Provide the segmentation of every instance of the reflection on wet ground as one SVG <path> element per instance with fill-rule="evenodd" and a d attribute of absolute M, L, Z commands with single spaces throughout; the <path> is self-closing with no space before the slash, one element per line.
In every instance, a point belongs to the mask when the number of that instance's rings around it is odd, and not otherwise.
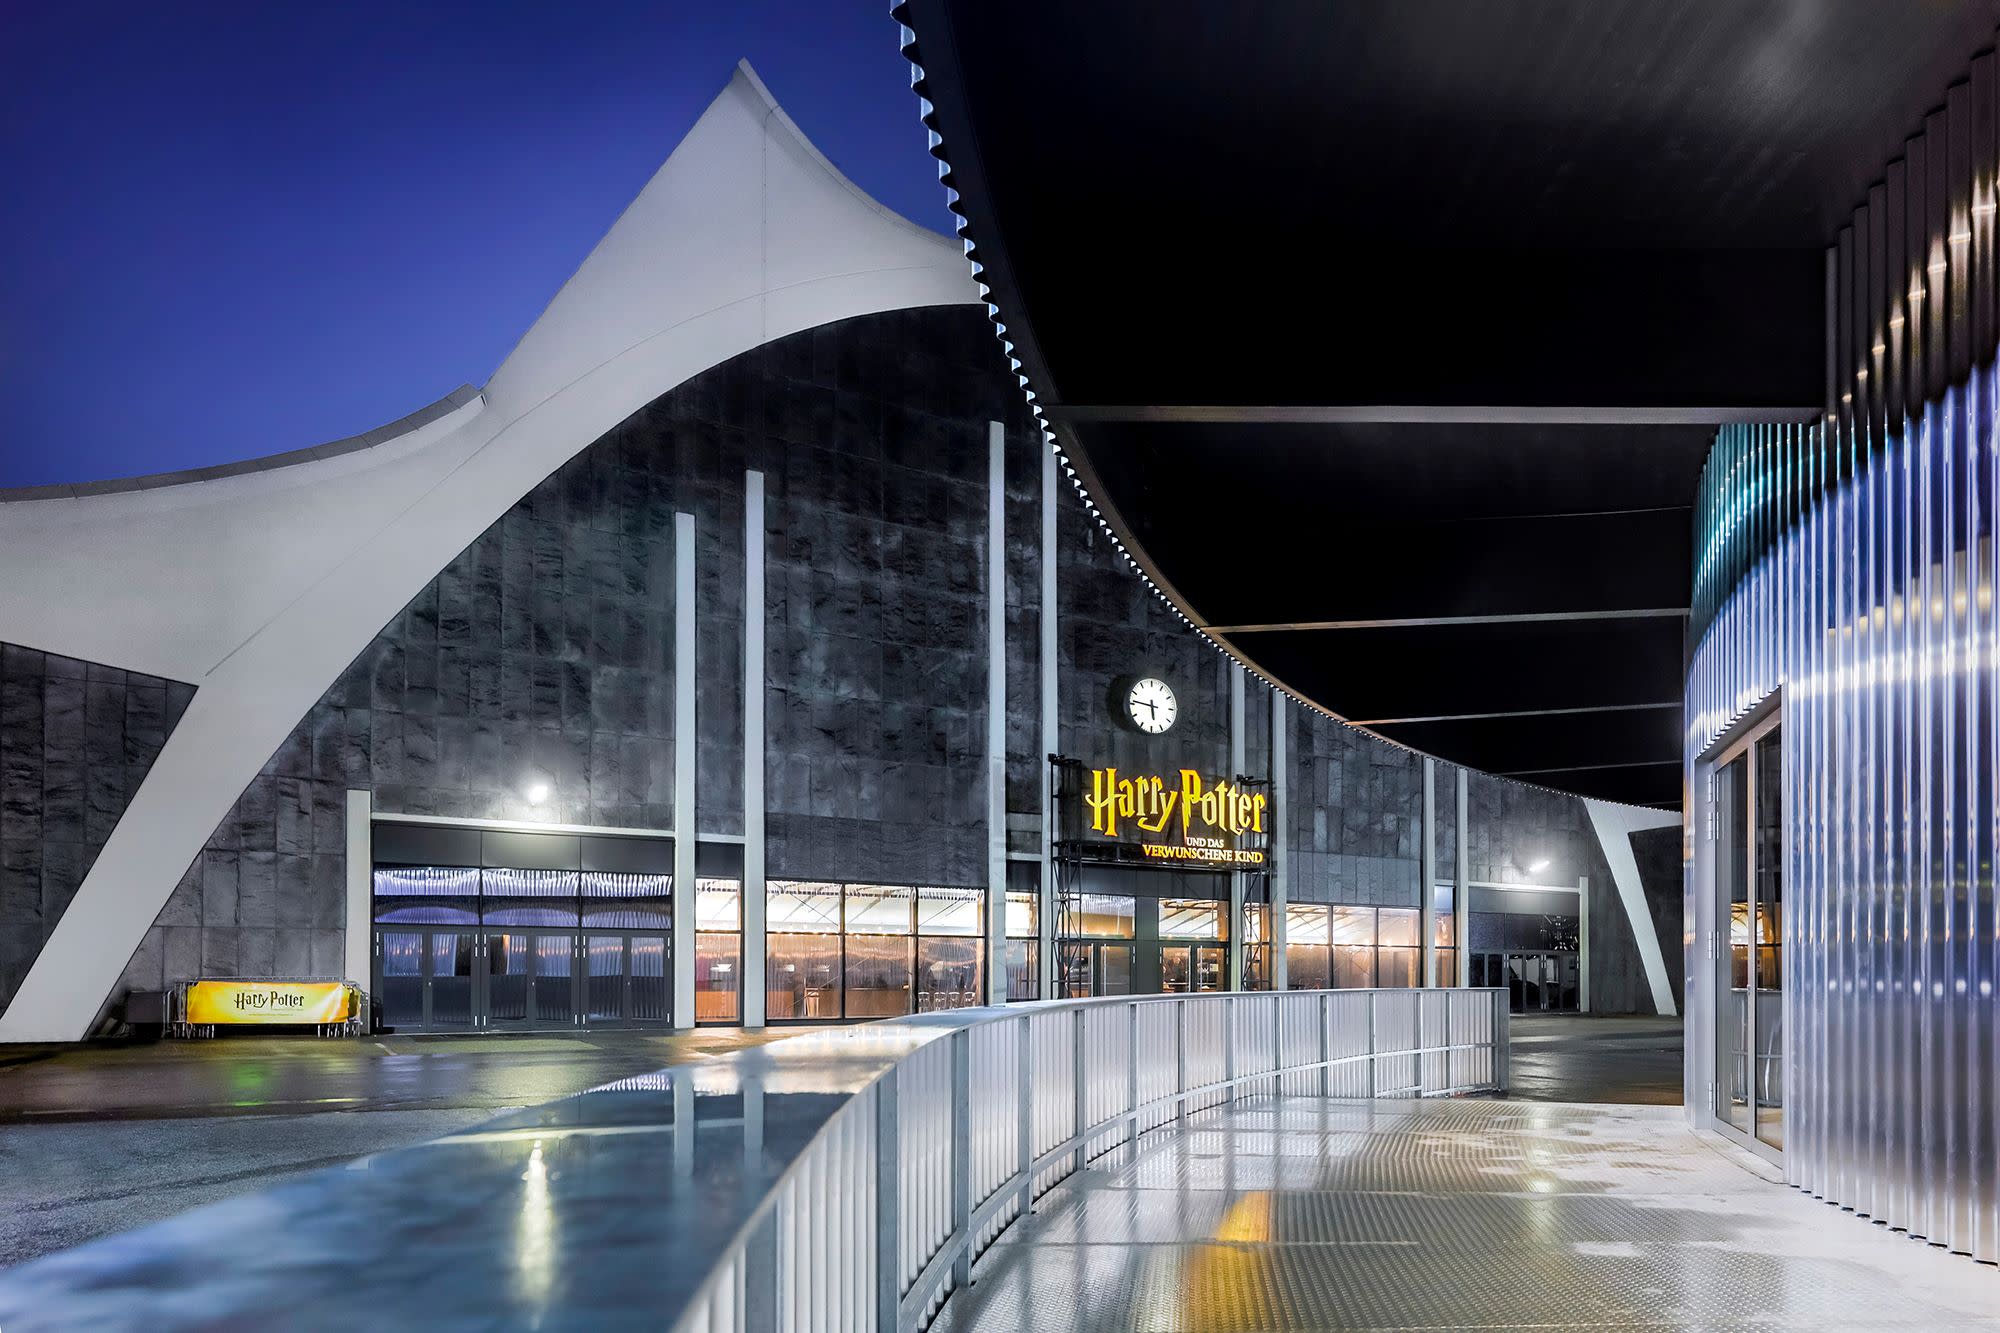
<path fill-rule="evenodd" d="M 0 1268 L 375 1152 L 429 1139 L 489 1120 L 498 1111 L 550 1101 L 591 1087 L 788 1035 L 786 1030 L 705 1029 L 682 1034 L 624 1032 L 566 1036 L 394 1037 L 342 1040 L 285 1037 L 10 1049 L 0 1059 L 0 1171 L 7 1207 L 0 1209 Z"/>
<path fill-rule="evenodd" d="M 1666 1105 L 1683 1103 L 1683 1032 L 1680 1018 L 1553 1015 L 1545 1016 L 1515 1016 L 1510 1023 L 1510 1093 L 1516 1100 Z"/>
<path fill-rule="evenodd" d="M 1677 1107 L 1563 1105 L 1487 1100 L 1364 1103 L 1298 1099 L 1247 1103 L 1144 1141 L 1134 1162 L 1114 1154 L 1044 1197 L 1031 1220 L 1008 1230 L 974 1269 L 974 1287 L 947 1302 L 936 1333 L 1026 1329 L 1131 1330 L 1638 1328 L 1982 1329 L 1999 1327 L 2000 1274 L 1842 1213 L 1778 1182 L 1768 1165 L 1688 1131 Z"/>
<path fill-rule="evenodd" d="M 777 1039 L 797 1030 L 716 1028 L 683 1033 L 607 1032 L 575 1035 L 386 1037 L 341 1040 L 250 1036 L 141 1044 L 11 1048 L 0 1059 L 0 1122 L 163 1118 L 189 1116 L 298 1114 L 337 1110 L 400 1111 L 510 1107 L 541 1102 L 690 1059 Z"/>

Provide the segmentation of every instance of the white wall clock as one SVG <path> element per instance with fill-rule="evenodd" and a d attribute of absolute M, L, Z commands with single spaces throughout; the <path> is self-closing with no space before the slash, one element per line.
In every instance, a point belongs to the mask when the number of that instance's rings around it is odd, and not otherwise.
<path fill-rule="evenodd" d="M 1151 677 L 1136 680 L 1127 691 L 1126 707 L 1132 723 L 1142 731 L 1151 734 L 1165 733 L 1177 719 L 1177 700 L 1172 690 L 1164 681 Z"/>

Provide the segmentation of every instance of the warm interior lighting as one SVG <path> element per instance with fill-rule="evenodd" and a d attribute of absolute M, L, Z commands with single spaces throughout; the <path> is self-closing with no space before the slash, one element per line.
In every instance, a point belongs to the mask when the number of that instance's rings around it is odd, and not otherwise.
<path fill-rule="evenodd" d="M 1886 343 L 1879 341 L 1872 346 L 1872 352 L 1876 355 L 1882 355 L 1886 350 Z M 1892 325 L 1900 323 L 1900 319 L 1896 321 L 1892 321 Z"/>

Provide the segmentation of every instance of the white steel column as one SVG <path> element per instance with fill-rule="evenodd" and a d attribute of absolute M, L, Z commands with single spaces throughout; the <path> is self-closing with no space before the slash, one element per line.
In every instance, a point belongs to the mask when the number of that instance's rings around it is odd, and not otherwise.
<path fill-rule="evenodd" d="M 673 981 L 672 1014 L 675 1028 L 692 1028 L 695 1022 L 696 792 L 696 578 L 695 519 L 690 513 L 675 513 L 674 670 L 674 794 L 673 798 L 674 872 L 671 959 Z"/>
<path fill-rule="evenodd" d="M 1590 943 L 1590 899 L 1589 880 L 1587 876 L 1580 876 L 1578 881 L 1579 917 L 1579 1012 L 1586 1013 L 1591 1011 L 1590 996 L 1591 960 Z"/>
<path fill-rule="evenodd" d="M 765 560 L 766 536 L 764 474 L 752 469 L 745 474 L 744 529 L 744 802 L 742 1014 L 745 1027 L 762 1027 L 766 1021 L 765 750 Z"/>
<path fill-rule="evenodd" d="M 1245 874 L 1239 869 L 1229 873 L 1229 915 L 1227 968 L 1231 989 L 1244 990 L 1243 957 Z M 1245 716 L 1244 671 L 1232 662 L 1229 666 L 1230 781 L 1233 785 L 1245 769 Z"/>
<path fill-rule="evenodd" d="M 989 479 L 987 556 L 988 670 L 987 711 L 987 903 L 985 915 L 987 995 L 990 1003 L 1006 1002 L 1004 955 L 1007 865 L 1006 738 L 1007 691 L 1006 656 L 1005 437 L 1002 422 L 989 421 Z"/>
<path fill-rule="evenodd" d="M 1435 934 L 1436 829 L 1435 760 L 1428 756 L 1421 758 L 1422 799 L 1420 875 L 1421 984 L 1426 987 L 1437 986 Z"/>
<path fill-rule="evenodd" d="M 1054 832 L 1053 771 L 1047 757 L 1059 751 L 1058 685 L 1058 550 L 1057 499 L 1060 480 L 1054 449 L 1042 449 L 1039 647 L 1041 771 L 1041 876 L 1036 918 L 1040 994 L 1046 999 L 1056 995 L 1054 947 L 1055 912 L 1054 899 L 1053 842 Z"/>
<path fill-rule="evenodd" d="M 348 790 L 346 795 L 345 862 L 346 874 L 344 960 L 345 979 L 356 983 L 373 1003 L 372 935 L 372 793 L 366 790 Z"/>
<path fill-rule="evenodd" d="M 1289 861 L 1282 833 L 1288 825 L 1288 701 L 1282 690 L 1272 689 L 1270 695 L 1271 822 L 1268 843 L 1272 864 L 1268 880 L 1271 887 L 1270 920 L 1267 932 L 1267 946 L 1270 951 L 1270 974 L 1274 991 L 1290 989 L 1287 954 L 1288 936 L 1286 910 L 1289 899 Z"/>
<path fill-rule="evenodd" d="M 1468 986 L 1470 977 L 1469 906 L 1468 774 L 1464 766 L 1455 767 L 1456 779 L 1456 812 L 1454 906 L 1458 986 Z"/>

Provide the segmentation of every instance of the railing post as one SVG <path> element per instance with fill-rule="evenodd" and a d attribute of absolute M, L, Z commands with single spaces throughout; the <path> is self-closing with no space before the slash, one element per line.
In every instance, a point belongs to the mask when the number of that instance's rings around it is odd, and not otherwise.
<path fill-rule="evenodd" d="M 1185 1123 L 1188 1111 L 1186 1095 L 1188 1089 L 1187 1066 L 1187 999 L 1176 999 L 1176 1091 L 1179 1095 L 1176 1100 L 1176 1120 Z"/>
<path fill-rule="evenodd" d="M 1237 1100 L 1236 1071 L 1236 1049 L 1235 994 L 1225 996 L 1225 1023 L 1224 1044 L 1226 1099 L 1231 1105 Z"/>
<path fill-rule="evenodd" d="M 1323 992 L 1318 997 L 1318 1053 L 1320 1064 L 1320 1094 L 1323 1098 L 1331 1096 L 1330 996 Z"/>
<path fill-rule="evenodd" d="M 1508 1000 L 1509 992 L 1504 988 L 1492 992 L 1494 1005 L 1493 1028 L 1493 1081 L 1496 1091 L 1506 1092 L 1510 1087 L 1509 1048 L 1510 1035 L 1508 1029 L 1509 1015 Z"/>
<path fill-rule="evenodd" d="M 1034 1115 L 1032 1043 L 1032 1018 L 1024 1013 L 1020 1019 L 1020 1030 L 1017 1054 L 1018 1135 L 1017 1140 L 1019 1172 L 1022 1178 L 1018 1216 L 1023 1220 L 1031 1213 L 1034 1194 Z"/>
<path fill-rule="evenodd" d="M 951 1109 L 951 1181 L 953 1242 L 960 1246 L 953 1262 L 953 1281 L 955 1289 L 963 1289 L 971 1284 L 972 1249 L 971 1226 L 972 1197 L 970 1143 L 973 1111 L 970 1084 L 970 1029 L 961 1028 L 952 1033 L 952 1071 L 953 1105 Z"/>
<path fill-rule="evenodd" d="M 1127 1006 L 1130 1017 L 1126 1080 L 1127 1096 L 1127 1110 L 1132 1113 L 1129 1123 L 1129 1160 L 1136 1160 L 1140 1130 L 1136 1114 L 1139 1104 L 1138 1086 L 1139 1042 L 1138 1002 L 1127 1000 Z"/>
<path fill-rule="evenodd" d="M 1378 1089 L 1377 1060 L 1377 1006 L 1378 992 L 1372 989 L 1367 992 L 1368 1002 L 1368 1024 L 1367 1095 L 1370 1100 L 1376 1098 Z"/>
<path fill-rule="evenodd" d="M 1078 1138 L 1075 1156 L 1074 1171 L 1081 1173 L 1088 1160 L 1088 1141 L 1083 1137 L 1089 1124 L 1088 1118 L 1086 1042 L 1086 1008 L 1078 1007 L 1073 1013 L 1072 1037 L 1074 1116 L 1073 1132 Z"/>
<path fill-rule="evenodd" d="M 743 1326 L 747 1329 L 778 1328 L 782 1278 L 779 1270 L 779 1251 L 777 1241 L 777 1208 L 769 1209 L 747 1238 L 741 1262 L 744 1289 Z"/>
<path fill-rule="evenodd" d="M 900 1328 L 900 1304 L 902 1292 L 899 1180 L 900 1172 L 897 1109 L 898 1072 L 893 1067 L 876 1082 L 875 1161 L 876 1206 L 875 1211 L 875 1304 L 877 1333 L 896 1333 Z"/>
<path fill-rule="evenodd" d="M 1268 992 L 1269 998 L 1268 1005 L 1272 1009 L 1273 1039 L 1273 1059 L 1272 1096 L 1276 1098 L 1284 1095 L 1285 1087 L 1283 1072 L 1286 1068 L 1284 1037 L 1284 1009 L 1279 992 Z"/>

